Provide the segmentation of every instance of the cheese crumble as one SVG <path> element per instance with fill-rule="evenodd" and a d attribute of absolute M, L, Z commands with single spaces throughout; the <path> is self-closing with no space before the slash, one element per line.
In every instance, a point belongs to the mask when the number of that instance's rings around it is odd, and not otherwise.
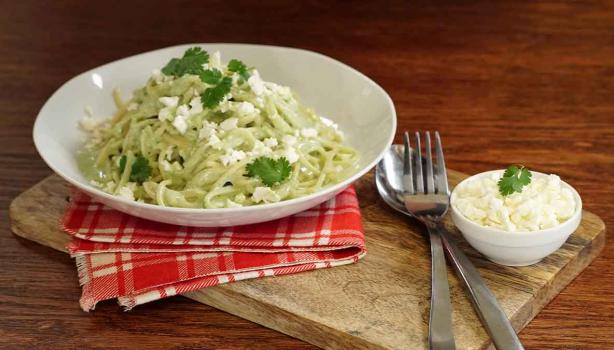
<path fill-rule="evenodd" d="M 554 227 L 568 220 L 575 212 L 577 203 L 571 190 L 563 185 L 559 177 L 555 175 L 541 176 L 535 173 L 530 184 L 524 187 L 521 193 L 514 193 L 504 197 L 499 192 L 497 183 L 504 172 L 494 172 L 494 173 L 468 180 L 457 187 L 452 198 L 452 205 L 466 218 L 482 226 L 499 228 L 510 232 L 535 231 Z"/>

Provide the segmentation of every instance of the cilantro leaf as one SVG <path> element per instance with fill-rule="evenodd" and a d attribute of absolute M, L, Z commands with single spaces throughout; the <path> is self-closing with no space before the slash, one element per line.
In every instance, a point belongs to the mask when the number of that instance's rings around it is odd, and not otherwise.
<path fill-rule="evenodd" d="M 206 89 L 201 95 L 201 100 L 204 107 L 208 108 L 212 108 L 218 105 L 231 90 L 232 83 L 232 79 L 229 77 L 224 77 L 215 87 L 211 87 Z"/>
<path fill-rule="evenodd" d="M 503 175 L 498 182 L 499 191 L 502 196 L 506 196 L 515 192 L 522 192 L 523 187 L 528 185 L 531 181 L 532 174 L 528 169 L 523 166 L 518 167 L 518 166 L 513 165 L 508 167 L 505 171 Z"/>
<path fill-rule="evenodd" d="M 248 71 L 247 67 L 242 61 L 235 59 L 233 59 L 229 61 L 228 65 L 228 69 L 229 71 L 238 73 L 241 77 L 242 79 L 247 80 L 249 79 L 250 75 Z"/>
<path fill-rule="evenodd" d="M 130 181 L 141 183 L 148 179 L 151 176 L 152 170 L 147 159 L 139 155 L 133 163 L 131 168 Z"/>
<path fill-rule="evenodd" d="M 284 156 L 276 160 L 266 157 L 259 157 L 251 163 L 247 165 L 248 176 L 260 178 L 265 185 L 270 187 L 277 183 L 280 183 L 289 177 L 291 171 L 291 167 L 289 162 Z"/>
<path fill-rule="evenodd" d="M 137 156 L 135 160 L 132 164 L 129 179 L 129 181 L 141 183 L 148 179 L 151 175 L 152 169 L 147 159 L 141 156 Z M 120 173 L 124 172 L 126 166 L 127 158 L 124 154 L 120 159 L 119 163 L 119 167 Z"/>
<path fill-rule="evenodd" d="M 222 78 L 222 72 L 214 68 L 213 69 L 209 69 L 202 72 L 200 75 L 201 80 L 206 83 L 209 84 L 213 85 L 219 83 Z"/>
<path fill-rule="evenodd" d="M 209 54 L 200 47 L 194 47 L 186 50 L 182 58 L 174 58 L 169 61 L 165 67 L 163 67 L 161 71 L 166 75 L 180 77 L 186 74 L 200 75 L 204 70 L 202 65 L 208 62 L 209 58 Z"/>

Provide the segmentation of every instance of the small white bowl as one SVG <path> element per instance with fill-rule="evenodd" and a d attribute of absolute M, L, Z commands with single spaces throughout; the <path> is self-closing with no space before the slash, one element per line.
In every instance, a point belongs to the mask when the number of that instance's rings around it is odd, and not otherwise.
<path fill-rule="evenodd" d="M 297 213 L 319 204 L 331 198 L 367 172 L 379 161 L 390 146 L 396 130 L 396 112 L 391 98 L 379 85 L 358 71 L 340 62 L 321 54 L 301 49 L 247 44 L 190 44 L 161 49 L 122 59 L 96 68 L 72 78 L 53 94 L 40 111 L 33 128 L 33 139 L 39 154 L 54 171 L 70 183 L 106 205 L 132 215 L 156 221 L 180 225 L 208 227 L 241 225 L 269 221 Z M 258 69 L 264 79 L 291 87 L 306 105 L 311 107 L 321 115 L 334 121 L 345 134 L 347 143 L 357 149 L 361 157 L 356 172 L 346 180 L 306 196 L 276 203 L 237 208 L 208 209 L 175 208 L 135 202 L 106 193 L 90 185 L 78 168 L 76 158 L 77 151 L 83 146 L 83 135 L 78 129 L 78 122 L 84 115 L 84 107 L 91 106 L 96 117 L 109 117 L 115 110 L 112 95 L 113 89 L 118 88 L 126 95 L 146 82 L 153 69 L 159 69 L 173 57 L 181 56 L 186 49 L 193 46 L 199 46 L 210 52 L 220 51 L 223 59 L 237 58 Z"/>
<path fill-rule="evenodd" d="M 561 180 L 562 185 L 573 192 L 576 203 L 576 209 L 573 215 L 566 221 L 554 227 L 536 231 L 528 231 L 510 232 L 498 228 L 482 226 L 470 220 L 457 210 L 454 204 L 456 188 L 465 182 L 483 176 L 488 176 L 494 172 L 499 172 L 503 170 L 496 170 L 478 174 L 468 178 L 457 185 L 451 195 L 451 215 L 454 223 L 471 246 L 495 263 L 511 266 L 523 266 L 535 264 L 561 247 L 568 238 L 577 228 L 581 220 L 582 206 L 581 198 L 575 189 Z M 547 176 L 546 174 L 532 171 L 533 178 Z"/>

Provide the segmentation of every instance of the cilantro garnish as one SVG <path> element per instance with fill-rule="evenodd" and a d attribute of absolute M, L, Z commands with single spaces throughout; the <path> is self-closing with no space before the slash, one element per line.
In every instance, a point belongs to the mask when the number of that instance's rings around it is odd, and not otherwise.
<path fill-rule="evenodd" d="M 141 156 L 137 156 L 135 160 L 132 164 L 129 179 L 129 181 L 141 183 L 148 179 L 151 175 L 152 170 L 147 159 Z M 126 154 L 120 158 L 119 167 L 120 173 L 124 172 L 127 160 Z"/>
<path fill-rule="evenodd" d="M 200 75 L 204 71 L 203 64 L 207 63 L 209 59 L 209 54 L 200 47 L 194 47 L 186 50 L 182 58 L 174 58 L 169 61 L 165 67 L 163 67 L 161 71 L 166 75 L 180 77 L 186 74 Z"/>
<path fill-rule="evenodd" d="M 499 191 L 502 196 L 506 196 L 515 192 L 522 193 L 522 188 L 530 183 L 532 175 L 528 169 L 523 166 L 512 165 L 508 167 L 501 178 L 498 182 Z"/>
<path fill-rule="evenodd" d="M 265 185 L 270 187 L 277 183 L 280 183 L 289 177 L 291 171 L 291 167 L 289 162 L 284 156 L 276 160 L 266 157 L 259 157 L 251 163 L 247 165 L 248 176 L 260 178 Z"/>
<path fill-rule="evenodd" d="M 229 71 L 238 73 L 241 77 L 242 79 L 247 80 L 248 80 L 250 76 L 247 66 L 241 61 L 236 59 L 233 59 L 229 61 L 228 65 L 228 69 Z"/>
<path fill-rule="evenodd" d="M 222 78 L 222 72 L 214 68 L 213 69 L 209 69 L 202 72 L 200 75 L 201 80 L 206 83 L 209 84 L 213 85 L 218 83 Z"/>
<path fill-rule="evenodd" d="M 204 108 L 212 108 L 218 105 L 230 91 L 232 86 L 232 79 L 229 77 L 224 77 L 224 73 L 219 70 L 214 68 L 205 70 L 202 65 L 209 61 L 209 54 L 200 47 L 194 47 L 187 49 L 182 58 L 174 58 L 169 61 L 166 66 L 162 68 L 162 72 L 167 75 L 178 77 L 188 74 L 198 75 L 203 82 L 213 86 L 205 90 L 201 95 L 201 100 Z M 238 73 L 242 80 L 247 80 L 250 76 L 247 66 L 242 62 L 233 58 L 228 64 L 228 71 Z"/>
<path fill-rule="evenodd" d="M 218 105 L 231 90 L 232 83 L 232 79 L 229 77 L 223 77 L 216 86 L 208 88 L 201 94 L 201 100 L 204 107 L 208 108 L 212 108 Z"/>

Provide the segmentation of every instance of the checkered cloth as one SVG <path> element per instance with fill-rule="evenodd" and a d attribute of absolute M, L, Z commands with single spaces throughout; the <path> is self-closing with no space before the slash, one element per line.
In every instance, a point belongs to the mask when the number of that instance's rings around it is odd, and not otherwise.
<path fill-rule="evenodd" d="M 84 311 L 92 310 L 99 301 L 115 298 L 128 310 L 143 303 L 216 285 L 247 279 L 281 275 L 353 263 L 365 255 L 364 237 L 358 203 L 354 189 L 350 187 L 323 204 L 286 218 L 259 224 L 222 228 L 200 228 L 170 225 L 145 220 L 119 212 L 94 201 L 86 195 L 74 190 L 63 220 L 63 229 L 73 237 L 68 249 L 75 258 L 78 269 L 79 280 L 83 288 L 80 303 Z"/>

